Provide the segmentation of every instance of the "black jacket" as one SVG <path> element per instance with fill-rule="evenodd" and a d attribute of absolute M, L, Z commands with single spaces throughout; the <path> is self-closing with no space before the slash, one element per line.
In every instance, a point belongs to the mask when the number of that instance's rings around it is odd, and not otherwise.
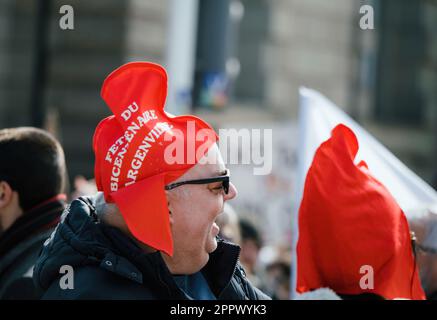
<path fill-rule="evenodd" d="M 92 198 L 79 198 L 71 203 L 66 209 L 63 215 L 63 220 L 52 235 L 50 240 L 45 246 L 36 264 L 33 277 L 36 285 L 44 292 L 43 299 L 179 299 L 189 299 L 176 284 L 159 252 L 151 253 L 144 253 L 135 242 L 117 229 L 99 222 L 95 209 Z M 270 299 L 266 295 L 251 285 L 246 278 L 244 271 L 238 262 L 240 248 L 235 245 L 219 240 L 217 249 L 212 253 L 206 266 L 201 270 L 212 291 L 218 299 Z M 74 289 L 61 289 L 60 280 L 62 276 L 60 269 L 64 264 L 73 267 L 74 273 Z"/>
<path fill-rule="evenodd" d="M 50 235 L 59 221 L 61 214 L 65 207 L 65 203 L 60 200 L 51 200 L 27 212 L 21 217 L 9 228 L 5 232 L 0 238 L 0 299 L 38 299 L 39 297 L 33 285 L 32 276 L 33 267 L 37 259 L 44 242 Z"/>

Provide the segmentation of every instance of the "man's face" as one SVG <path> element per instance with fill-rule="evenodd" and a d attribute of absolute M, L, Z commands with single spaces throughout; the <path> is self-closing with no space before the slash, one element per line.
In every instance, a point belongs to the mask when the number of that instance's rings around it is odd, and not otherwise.
<path fill-rule="evenodd" d="M 205 266 L 209 258 L 209 253 L 213 252 L 217 247 L 216 237 L 220 230 L 215 222 L 218 215 L 222 212 L 225 201 L 229 200 L 235 197 L 237 193 L 234 185 L 230 184 L 227 196 L 222 188 L 222 182 L 215 182 L 210 184 L 190 185 L 183 185 L 167 192 L 168 206 L 170 213 L 171 226 L 174 245 L 174 253 L 173 257 L 163 256 L 170 270 L 174 274 L 191 274 L 196 272 Z M 224 175 L 226 169 L 216 144 L 209 150 L 209 156 L 216 160 L 214 163 L 203 164 L 199 163 L 176 181 L 210 178 Z"/>

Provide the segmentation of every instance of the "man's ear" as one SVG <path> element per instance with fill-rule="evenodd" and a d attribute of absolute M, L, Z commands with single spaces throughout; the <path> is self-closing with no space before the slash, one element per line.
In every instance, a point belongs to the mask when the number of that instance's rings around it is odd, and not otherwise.
<path fill-rule="evenodd" d="M 10 204 L 13 199 L 13 191 L 9 184 L 5 181 L 0 181 L 0 209 L 7 207 Z"/>

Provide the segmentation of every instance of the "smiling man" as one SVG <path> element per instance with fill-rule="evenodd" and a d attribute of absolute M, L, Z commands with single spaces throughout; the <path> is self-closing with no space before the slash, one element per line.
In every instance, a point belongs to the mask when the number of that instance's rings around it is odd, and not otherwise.
<path fill-rule="evenodd" d="M 236 196 L 237 190 L 232 183 L 217 146 L 217 135 L 207 123 L 193 116 L 173 117 L 164 111 L 167 77 L 164 68 L 154 64 L 142 62 L 126 64 L 115 71 L 105 80 L 102 90 L 102 97 L 115 115 L 104 119 L 98 126 L 94 135 L 95 167 L 95 179 L 100 192 L 96 197 L 76 199 L 64 212 L 63 220 L 46 243 L 34 271 L 34 280 L 46 299 L 262 299 L 270 299 L 249 283 L 238 261 L 239 247 L 218 238 L 219 229 L 214 220 L 223 211 L 224 203 Z M 146 121 L 141 120 L 143 114 L 154 114 Z M 184 150 L 193 150 L 195 154 L 185 154 Z M 184 160 L 174 162 L 175 157 Z"/>

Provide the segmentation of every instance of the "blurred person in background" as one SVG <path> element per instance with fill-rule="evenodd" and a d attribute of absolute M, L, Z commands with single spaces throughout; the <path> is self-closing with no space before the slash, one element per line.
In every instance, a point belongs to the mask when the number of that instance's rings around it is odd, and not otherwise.
<path fill-rule="evenodd" d="M 94 179 L 86 179 L 83 175 L 79 175 L 75 177 L 73 187 L 74 185 L 74 189 L 71 193 L 69 199 L 73 200 L 78 198 L 82 196 L 89 196 L 93 195 L 97 193 L 97 187 Z"/>
<path fill-rule="evenodd" d="M 255 226 L 249 221 L 245 219 L 241 219 L 239 223 L 241 236 L 241 247 L 240 260 L 246 271 L 247 275 L 251 282 L 257 286 L 261 286 L 261 280 L 259 276 L 259 270 L 257 270 L 258 255 L 262 246 L 262 241 L 261 236 L 259 232 Z"/>
<path fill-rule="evenodd" d="M 33 267 L 43 243 L 49 236 L 59 221 L 62 212 L 65 206 L 64 188 L 65 184 L 65 161 L 62 147 L 52 135 L 40 129 L 28 127 L 21 127 L 0 130 L 0 275 L 0 299 L 37 299 L 38 296 L 34 289 L 32 278 Z"/>
<path fill-rule="evenodd" d="M 268 292 L 273 299 L 280 300 L 290 300 L 290 262 L 283 259 L 279 259 L 266 266 L 265 277 L 266 287 L 265 291 Z"/>
<path fill-rule="evenodd" d="M 262 280 L 261 289 L 274 299 L 279 300 L 289 300 L 290 298 L 291 252 L 291 248 L 286 245 L 277 245 L 267 245 L 262 247 L 259 255 L 258 269 L 259 278 Z"/>
<path fill-rule="evenodd" d="M 241 237 L 239 224 L 239 220 L 238 216 L 233 208 L 229 203 L 225 203 L 223 213 L 218 216 L 216 222 L 220 229 L 219 236 L 224 239 L 233 243 L 241 245 Z"/>

